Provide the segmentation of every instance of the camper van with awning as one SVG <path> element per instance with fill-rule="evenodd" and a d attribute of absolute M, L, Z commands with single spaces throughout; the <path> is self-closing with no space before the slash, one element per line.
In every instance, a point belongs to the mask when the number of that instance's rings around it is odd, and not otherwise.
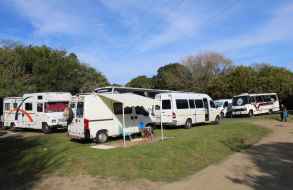
<path fill-rule="evenodd" d="M 81 94 L 74 98 L 74 102 L 71 103 L 74 115 L 71 122 L 68 127 L 68 133 L 71 138 L 76 139 L 92 139 L 99 143 L 103 143 L 107 141 L 109 137 L 123 136 L 125 141 L 125 136 L 137 133 L 140 133 L 139 125 L 152 126 L 151 111 L 153 103 L 153 99 L 130 93 L 120 94 L 98 93 L 91 93 L 89 94 Z"/>

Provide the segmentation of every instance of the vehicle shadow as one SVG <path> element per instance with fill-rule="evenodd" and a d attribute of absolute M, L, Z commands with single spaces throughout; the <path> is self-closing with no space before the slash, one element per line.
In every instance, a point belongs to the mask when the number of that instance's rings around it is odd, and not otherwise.
<path fill-rule="evenodd" d="M 51 169 L 56 168 L 61 165 L 63 161 L 61 157 L 57 156 L 56 155 L 66 150 L 50 151 L 46 148 L 45 148 L 44 144 L 36 138 L 24 138 L 20 135 L 14 135 L 6 138 L 0 139 L 0 189 L 6 189 L 4 190 L 15 189 L 32 189 L 34 183 L 38 181 L 41 177 L 44 172 L 49 172 Z"/>
<path fill-rule="evenodd" d="M 256 190 L 274 190 L 278 189 L 287 190 L 292 190 L 293 186 L 293 182 L 292 178 L 293 174 L 293 143 L 284 143 L 278 142 L 280 143 L 266 144 L 258 145 L 254 146 L 250 149 L 247 152 L 252 160 L 258 168 L 262 175 L 257 175 L 247 174 L 243 180 L 236 178 L 226 177 L 234 183 L 244 184 L 249 186 Z"/>

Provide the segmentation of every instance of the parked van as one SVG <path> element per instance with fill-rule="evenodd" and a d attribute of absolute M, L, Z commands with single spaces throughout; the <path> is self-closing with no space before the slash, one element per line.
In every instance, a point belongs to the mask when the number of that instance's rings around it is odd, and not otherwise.
<path fill-rule="evenodd" d="M 183 126 L 186 128 L 191 128 L 192 124 L 199 123 L 211 123 L 209 122 L 218 123 L 220 120 L 220 114 L 216 107 L 214 102 L 207 94 L 191 93 L 164 93 L 158 94 L 155 98 L 155 108 L 154 112 L 156 117 L 158 121 L 162 122 L 164 125 Z"/>
<path fill-rule="evenodd" d="M 67 128 L 67 123 L 66 119 L 63 114 L 64 114 L 64 109 L 68 106 L 71 99 L 71 94 L 63 92 L 47 92 L 45 93 L 36 93 L 24 94 L 21 101 L 16 110 L 15 117 L 15 121 L 12 125 L 12 127 L 18 128 L 41 129 L 45 133 L 50 133 L 52 129 L 57 128 Z"/>
<path fill-rule="evenodd" d="M 68 125 L 68 133 L 71 138 L 76 139 L 92 139 L 99 143 L 103 143 L 107 141 L 109 137 L 114 137 L 134 134 L 140 132 L 139 125 L 148 126 L 152 126 L 152 121 L 149 112 L 150 112 L 153 104 L 153 99 L 130 93 L 120 94 L 98 93 L 92 93 L 90 94 L 80 94 L 79 96 L 75 97 L 71 104 L 73 114 L 74 114 L 72 122 Z"/>
<path fill-rule="evenodd" d="M 220 100 L 215 100 L 215 103 L 217 107 L 220 112 L 220 114 L 221 118 L 228 117 L 232 115 L 232 99 L 218 99 Z"/>
<path fill-rule="evenodd" d="M 252 116 L 255 115 L 267 113 L 271 113 L 276 112 L 280 110 L 279 100 L 277 95 L 278 94 L 274 93 L 250 94 L 246 93 L 247 94 L 241 94 L 237 96 L 234 96 L 232 100 L 232 106 L 233 116 L 244 115 Z"/>
<path fill-rule="evenodd" d="M 20 104 L 22 99 L 22 97 L 7 97 L 3 99 L 3 118 L 2 116 L 3 121 L 3 125 L 5 128 L 9 128 L 14 126 L 15 124 L 15 116 L 17 108 Z"/>

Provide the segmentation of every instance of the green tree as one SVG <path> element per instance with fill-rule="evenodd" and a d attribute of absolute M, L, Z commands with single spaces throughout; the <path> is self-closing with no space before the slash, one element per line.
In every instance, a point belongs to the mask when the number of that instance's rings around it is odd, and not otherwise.
<path fill-rule="evenodd" d="M 154 79 L 152 78 L 150 78 L 146 76 L 142 75 L 143 76 L 139 76 L 129 81 L 126 85 L 126 86 L 140 88 L 154 88 Z"/>

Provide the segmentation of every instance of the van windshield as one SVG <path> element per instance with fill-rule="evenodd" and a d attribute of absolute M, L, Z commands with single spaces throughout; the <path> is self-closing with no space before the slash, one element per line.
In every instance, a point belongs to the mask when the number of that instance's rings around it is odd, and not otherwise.
<path fill-rule="evenodd" d="M 63 112 L 68 105 L 68 102 L 49 102 L 45 103 L 45 111 L 46 113 L 59 112 Z"/>
<path fill-rule="evenodd" d="M 249 103 L 249 96 L 239 96 L 237 97 L 233 97 L 232 101 L 232 105 L 235 106 L 241 106 L 245 105 Z"/>
<path fill-rule="evenodd" d="M 215 103 L 217 107 L 223 107 L 224 103 L 225 102 L 218 101 L 213 102 Z"/>

